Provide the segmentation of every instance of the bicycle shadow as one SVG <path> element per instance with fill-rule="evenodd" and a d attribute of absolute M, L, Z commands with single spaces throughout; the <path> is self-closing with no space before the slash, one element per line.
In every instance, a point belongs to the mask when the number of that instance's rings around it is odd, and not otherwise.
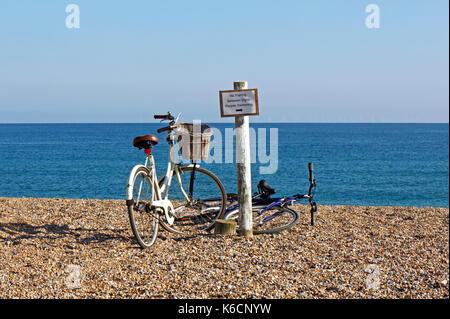
<path fill-rule="evenodd" d="M 118 240 L 124 242 L 130 242 L 131 240 L 130 236 L 121 235 L 128 230 L 118 229 L 77 228 L 73 229 L 66 225 L 48 224 L 36 226 L 25 223 L 0 223 L 0 234 L 5 233 L 6 237 L 0 235 L 0 241 L 7 242 L 11 242 L 18 245 L 23 240 L 33 239 L 52 240 L 57 240 L 68 239 L 78 244 L 88 245 L 94 243 L 104 243 L 110 241 Z"/>
<path fill-rule="evenodd" d="M 204 237 L 205 238 L 212 237 L 216 236 L 212 233 L 197 233 L 195 234 L 185 234 L 187 235 L 179 234 L 173 235 L 170 237 L 170 241 L 171 240 L 178 242 L 182 242 L 187 241 L 193 239 Z M 169 237 L 162 233 L 163 234 L 158 234 L 158 238 L 159 237 L 163 240 L 167 240 Z"/>

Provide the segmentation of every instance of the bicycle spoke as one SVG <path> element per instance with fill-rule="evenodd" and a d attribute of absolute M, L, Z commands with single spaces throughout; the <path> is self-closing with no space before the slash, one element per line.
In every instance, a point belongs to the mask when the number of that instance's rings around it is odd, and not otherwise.
<path fill-rule="evenodd" d="M 177 180 L 180 187 L 172 186 L 169 197 L 174 205 L 176 216 L 173 228 L 182 231 L 196 231 L 210 229 L 223 212 L 225 208 L 225 192 L 220 182 L 214 175 L 206 170 L 199 167 L 195 167 L 195 179 L 191 181 L 193 167 L 187 167 L 181 172 L 179 181 Z M 189 196 L 190 191 L 192 191 L 192 196 Z"/>
<path fill-rule="evenodd" d="M 274 206 L 269 209 L 259 208 L 253 207 L 252 215 L 253 223 L 253 232 L 256 234 L 272 233 L 276 233 L 289 228 L 293 227 L 298 221 L 298 214 L 294 211 L 290 209 L 284 207 Z M 236 209 L 225 214 L 224 218 L 237 221 L 239 216 L 239 209 Z"/>
<path fill-rule="evenodd" d="M 133 232 L 139 244 L 142 248 L 146 248 L 152 245 L 156 238 L 160 218 L 158 212 L 154 211 L 151 206 L 153 194 L 152 184 L 148 175 L 147 168 L 143 168 L 135 172 L 134 183 L 132 190 L 134 204 L 129 206 L 129 216 Z"/>

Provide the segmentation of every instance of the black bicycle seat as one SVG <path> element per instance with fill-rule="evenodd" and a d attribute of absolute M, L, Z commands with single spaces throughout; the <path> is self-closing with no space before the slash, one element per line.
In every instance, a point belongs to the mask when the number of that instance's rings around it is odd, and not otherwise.
<path fill-rule="evenodd" d="M 258 184 L 257 185 L 258 190 L 261 195 L 261 198 L 266 198 L 271 196 L 269 195 L 275 194 L 275 189 L 271 188 L 266 180 L 260 180 Z"/>

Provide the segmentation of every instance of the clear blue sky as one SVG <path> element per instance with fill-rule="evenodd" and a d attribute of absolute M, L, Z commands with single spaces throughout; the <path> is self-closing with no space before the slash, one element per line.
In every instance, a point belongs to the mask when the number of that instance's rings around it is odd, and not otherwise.
<path fill-rule="evenodd" d="M 153 122 L 152 114 L 170 110 L 183 113 L 186 120 L 231 121 L 219 117 L 218 94 L 219 89 L 231 89 L 234 80 L 248 80 L 250 88 L 259 88 L 261 116 L 251 121 L 342 122 L 448 122 L 449 116 L 449 25 L 447 0 L 379 0 L 239 1 L 182 1 L 2 0 L 0 4 L 0 123 L 23 122 Z M 380 7 L 380 29 L 369 29 L 365 27 L 366 7 L 371 2 Z M 80 29 L 67 29 L 65 7 L 72 2 L 80 7 Z"/>

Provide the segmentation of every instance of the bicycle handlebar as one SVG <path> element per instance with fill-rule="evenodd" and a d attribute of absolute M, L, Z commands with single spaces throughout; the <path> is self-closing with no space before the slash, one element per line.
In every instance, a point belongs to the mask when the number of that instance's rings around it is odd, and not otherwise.
<path fill-rule="evenodd" d="M 168 120 L 171 121 L 169 126 L 164 127 L 157 130 L 158 133 L 162 133 L 163 132 L 172 130 L 172 125 L 174 125 L 176 121 L 174 121 L 175 119 L 171 114 L 170 112 L 167 112 L 167 114 L 161 115 L 155 114 L 154 117 L 156 119 Z"/>
<path fill-rule="evenodd" d="M 168 120 L 172 120 L 170 121 L 174 120 L 174 118 L 170 113 L 169 111 L 167 114 L 163 115 L 154 115 L 154 118 L 157 119 Z"/>
<path fill-rule="evenodd" d="M 171 126 L 167 126 L 162 128 L 161 128 L 156 131 L 159 133 L 163 133 L 161 132 L 167 131 L 172 129 Z"/>
<path fill-rule="evenodd" d="M 309 180 L 311 184 L 314 183 L 314 174 L 313 169 L 314 171 L 313 165 L 314 164 L 310 162 L 308 163 L 309 175 Z"/>

